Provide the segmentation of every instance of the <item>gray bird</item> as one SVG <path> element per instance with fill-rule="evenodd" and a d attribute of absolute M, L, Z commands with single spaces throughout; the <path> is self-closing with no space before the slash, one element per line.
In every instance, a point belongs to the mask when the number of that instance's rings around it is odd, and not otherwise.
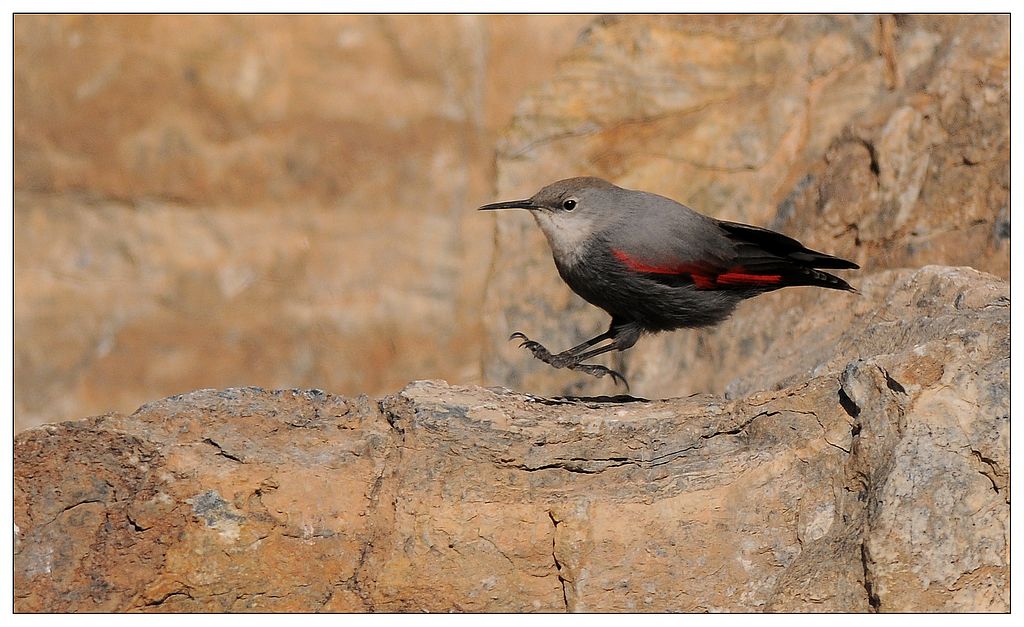
<path fill-rule="evenodd" d="M 643 334 L 717 324 L 730 316 L 741 300 L 787 286 L 814 286 L 856 292 L 845 280 L 817 269 L 858 269 L 855 263 L 808 249 L 796 240 L 768 229 L 710 218 L 668 198 L 651 193 L 624 189 L 596 177 L 577 177 L 549 184 L 529 199 L 486 204 L 478 210 L 528 209 L 547 238 L 559 275 L 577 295 L 611 315 L 612 321 L 607 331 L 556 355 L 518 331 L 512 335 L 537 358 L 556 368 L 567 368 L 599 377 L 607 374 L 629 386 L 624 377 L 612 369 L 582 362 L 609 351 L 630 349 Z"/>

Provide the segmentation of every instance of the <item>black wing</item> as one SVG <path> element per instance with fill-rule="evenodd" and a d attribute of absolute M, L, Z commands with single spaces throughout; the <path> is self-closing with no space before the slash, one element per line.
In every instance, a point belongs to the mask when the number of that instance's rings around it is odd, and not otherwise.
<path fill-rule="evenodd" d="M 842 269 L 859 269 L 859 265 L 853 262 L 809 249 L 796 240 L 780 233 L 759 227 L 737 223 L 718 220 L 719 224 L 729 235 L 732 239 L 742 246 L 743 243 L 753 244 L 764 252 L 809 268 Z"/>
<path fill-rule="evenodd" d="M 777 275 L 782 279 L 779 286 L 809 285 L 855 291 L 845 280 L 817 269 L 860 269 L 856 263 L 807 248 L 798 241 L 780 233 L 759 227 L 719 220 L 718 223 L 736 247 L 736 263 L 747 271 L 758 274 Z"/>

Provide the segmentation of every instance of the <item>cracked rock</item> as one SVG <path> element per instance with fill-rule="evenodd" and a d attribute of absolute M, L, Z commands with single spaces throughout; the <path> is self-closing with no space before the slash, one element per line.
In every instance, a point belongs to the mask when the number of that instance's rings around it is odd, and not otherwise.
<path fill-rule="evenodd" d="M 602 398 L 549 400 L 510 391 L 419 381 L 388 397 L 346 399 L 317 391 L 203 390 L 147 404 L 130 416 L 114 414 L 25 431 L 15 442 L 16 611 L 553 611 L 1007 611 L 1009 600 L 1009 313 L 1006 282 L 974 270 L 937 267 L 876 274 L 867 279 L 850 340 L 835 342 L 836 353 L 790 385 L 729 400 L 709 395 L 637 402 Z M 347 407 L 310 420 L 321 407 Z"/>

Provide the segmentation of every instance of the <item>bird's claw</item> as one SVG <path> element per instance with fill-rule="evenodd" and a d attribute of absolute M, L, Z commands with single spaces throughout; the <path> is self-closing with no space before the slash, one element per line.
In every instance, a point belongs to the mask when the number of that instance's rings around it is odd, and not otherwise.
<path fill-rule="evenodd" d="M 621 382 L 625 386 L 627 394 L 630 389 L 629 383 L 621 373 L 601 365 L 595 364 L 585 364 L 580 363 L 572 365 L 565 366 L 572 370 L 582 372 L 598 378 L 609 375 L 615 383 Z"/>
<path fill-rule="evenodd" d="M 531 340 L 521 332 L 516 332 L 509 336 L 509 341 L 519 339 L 523 340 L 520 344 L 520 348 L 526 348 L 533 352 L 536 357 L 550 364 L 549 360 L 552 356 L 550 352 L 538 342 Z"/>
<path fill-rule="evenodd" d="M 629 387 L 628 382 L 622 374 L 604 366 L 595 364 L 585 364 L 574 362 L 572 358 L 561 355 L 555 355 L 538 342 L 531 340 L 521 332 L 515 332 L 509 337 L 509 341 L 518 339 L 523 340 L 519 346 L 530 350 L 536 358 L 556 368 L 564 368 L 585 373 L 598 378 L 609 375 L 615 383 L 621 382 L 625 387 L 628 393 Z"/>
<path fill-rule="evenodd" d="M 558 365 L 553 364 L 552 361 L 555 357 L 551 352 L 538 342 L 531 340 L 522 333 L 515 333 L 509 339 L 522 339 L 523 341 L 519 346 L 530 350 L 536 358 L 556 367 L 563 367 Z"/>

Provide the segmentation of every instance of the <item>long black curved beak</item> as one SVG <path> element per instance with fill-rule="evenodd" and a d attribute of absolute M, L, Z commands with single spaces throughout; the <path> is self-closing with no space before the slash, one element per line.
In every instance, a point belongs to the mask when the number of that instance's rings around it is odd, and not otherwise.
<path fill-rule="evenodd" d="M 523 200 L 507 201 L 484 205 L 478 208 L 479 211 L 489 210 L 512 209 L 526 209 L 530 210 L 540 208 L 528 199 Z"/>

